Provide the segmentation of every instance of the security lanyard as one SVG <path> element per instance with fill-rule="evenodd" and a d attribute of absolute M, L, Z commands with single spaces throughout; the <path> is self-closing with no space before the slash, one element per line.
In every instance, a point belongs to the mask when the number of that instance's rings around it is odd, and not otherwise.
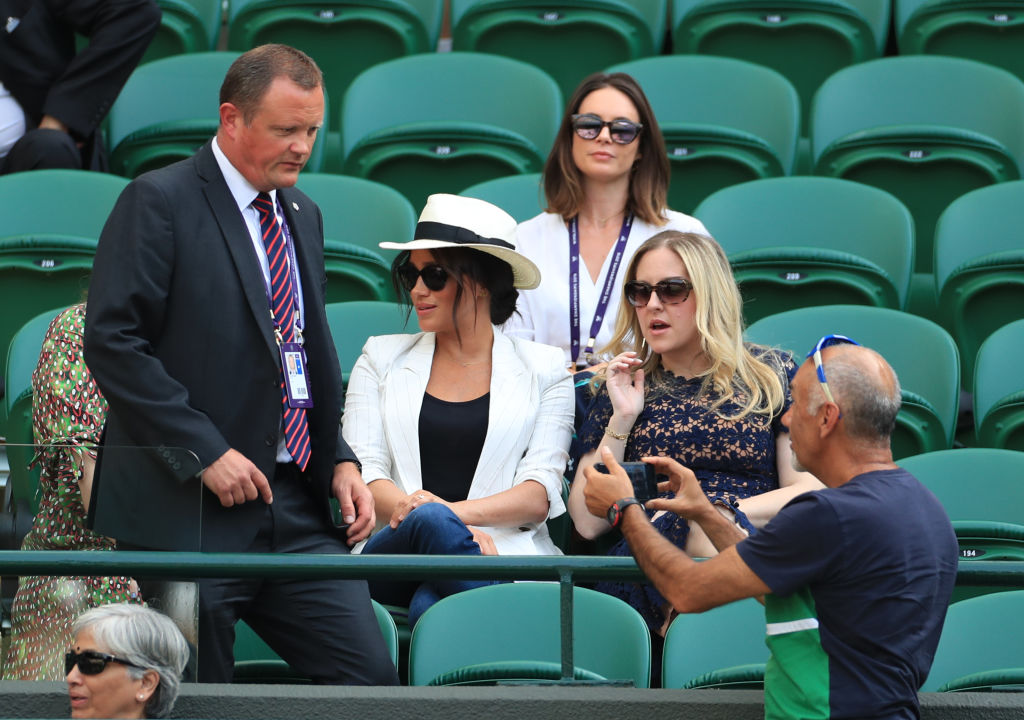
<path fill-rule="evenodd" d="M 586 365 L 592 364 L 594 359 L 594 345 L 616 283 L 617 272 L 623 256 L 633 220 L 633 213 L 628 213 L 625 218 L 616 244 L 613 250 L 611 262 L 590 328 L 589 338 L 582 354 Z M 571 357 L 574 363 L 578 364 L 580 356 L 580 263 L 578 218 L 574 217 L 569 222 L 569 255 L 570 277 L 569 285 Z"/>

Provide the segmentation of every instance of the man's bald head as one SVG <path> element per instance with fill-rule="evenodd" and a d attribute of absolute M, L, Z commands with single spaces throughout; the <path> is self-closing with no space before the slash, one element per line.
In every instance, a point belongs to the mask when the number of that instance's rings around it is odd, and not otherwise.
<path fill-rule="evenodd" d="M 880 354 L 871 349 L 855 345 L 844 344 L 825 348 L 822 353 L 822 360 L 828 385 L 842 414 L 847 435 L 854 439 L 872 444 L 883 444 L 888 447 L 901 401 L 901 391 L 898 379 L 892 368 Z M 815 412 L 826 399 L 819 385 L 811 400 L 811 412 Z"/>

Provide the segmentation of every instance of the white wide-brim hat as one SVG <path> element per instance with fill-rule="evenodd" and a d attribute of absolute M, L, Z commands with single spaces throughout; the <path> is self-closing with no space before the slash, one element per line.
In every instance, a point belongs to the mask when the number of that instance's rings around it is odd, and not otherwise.
<path fill-rule="evenodd" d="M 448 194 L 434 194 L 429 196 L 417 224 L 413 240 L 405 243 L 380 242 L 378 246 L 385 249 L 410 250 L 456 247 L 470 248 L 491 254 L 509 264 L 513 270 L 514 286 L 519 289 L 532 289 L 538 286 L 541 278 L 539 269 L 533 262 L 516 250 L 515 238 L 517 223 L 513 217 L 493 204 L 478 199 Z"/>

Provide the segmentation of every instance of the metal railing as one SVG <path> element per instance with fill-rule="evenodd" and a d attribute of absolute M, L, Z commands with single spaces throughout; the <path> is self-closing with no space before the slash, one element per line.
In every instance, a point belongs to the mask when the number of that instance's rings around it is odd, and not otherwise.
<path fill-rule="evenodd" d="M 420 580 L 428 578 L 556 581 L 560 583 L 561 664 L 563 681 L 571 683 L 574 673 L 573 642 L 573 586 L 578 581 L 614 580 L 640 581 L 646 578 L 632 558 L 600 556 L 503 556 L 343 555 L 92 551 L 9 551 L 0 551 L 0 575 L 38 575 L 61 576 L 128 575 L 141 578 L 188 579 L 214 577 L 296 579 L 391 579 Z M 997 561 L 961 560 L 956 585 L 963 587 L 992 587 L 1024 589 L 1024 561 Z"/>

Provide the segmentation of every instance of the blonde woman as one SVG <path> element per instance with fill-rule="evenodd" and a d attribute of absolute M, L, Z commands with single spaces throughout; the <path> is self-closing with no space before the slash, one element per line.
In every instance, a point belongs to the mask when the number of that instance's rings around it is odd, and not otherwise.
<path fill-rule="evenodd" d="M 588 513 L 583 494 L 586 481 L 582 469 L 597 462 L 599 446 L 609 446 L 618 461 L 637 461 L 646 456 L 669 456 L 693 470 L 713 502 L 748 531 L 764 525 L 791 497 L 822 486 L 815 477 L 794 469 L 787 428 L 779 421 L 791 402 L 789 380 L 797 369 L 790 355 L 742 342 L 741 299 L 727 260 L 718 242 L 704 235 L 666 231 L 652 237 L 639 248 L 628 266 L 612 341 L 606 350 L 615 356 L 595 379 L 596 395 L 579 433 L 581 457 L 570 496 L 569 510 L 580 534 L 592 539 L 612 529 L 609 520 Z M 652 585 L 604 582 L 598 588 L 625 600 L 641 611 L 653 632 L 664 633 L 669 617 L 669 606 Z M 663 534 L 694 557 L 715 555 L 715 549 L 701 531 L 672 513 L 652 513 L 652 521 Z M 620 540 L 608 554 L 629 555 L 628 545 Z"/>

